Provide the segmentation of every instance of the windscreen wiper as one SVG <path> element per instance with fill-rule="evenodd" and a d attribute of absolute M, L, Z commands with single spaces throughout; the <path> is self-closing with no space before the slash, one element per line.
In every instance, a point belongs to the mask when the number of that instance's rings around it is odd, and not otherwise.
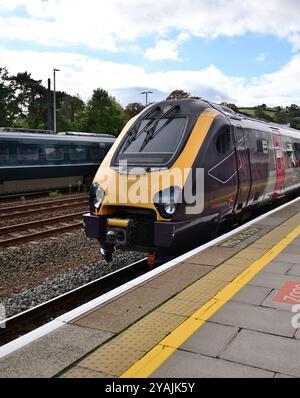
<path fill-rule="evenodd" d="M 128 137 L 123 149 L 122 152 L 126 152 L 125 151 L 131 144 L 134 141 L 146 130 L 154 123 L 156 119 L 154 120 L 150 120 L 147 124 L 141 131 L 138 131 L 140 127 L 142 121 L 147 119 L 148 118 L 155 112 L 158 110 L 161 111 L 160 107 L 158 106 L 157 106 L 149 112 L 143 118 L 140 123 L 139 123 L 133 128 L 128 131 Z"/>
<path fill-rule="evenodd" d="M 181 109 L 179 105 L 173 105 L 168 111 L 163 114 L 157 119 L 155 120 L 153 124 L 146 129 L 146 136 L 139 151 L 140 152 L 142 151 L 149 142 L 149 141 L 157 136 L 172 120 L 172 119 L 167 117 L 175 110 Z M 168 119 L 161 127 L 156 130 L 157 125 L 158 127 L 159 122 L 166 118 Z"/>

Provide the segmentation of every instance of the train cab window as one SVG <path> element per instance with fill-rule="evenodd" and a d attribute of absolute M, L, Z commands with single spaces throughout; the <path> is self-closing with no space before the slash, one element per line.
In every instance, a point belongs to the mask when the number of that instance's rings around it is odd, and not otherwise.
<path fill-rule="evenodd" d="M 62 161 L 64 158 L 64 152 L 62 148 L 53 147 L 49 147 L 45 149 L 46 156 L 46 160 L 49 161 Z"/>
<path fill-rule="evenodd" d="M 225 155 L 229 154 L 232 150 L 232 142 L 230 132 L 227 128 L 226 130 L 221 132 L 217 139 L 216 143 L 216 147 L 218 152 L 223 155 Z"/>
<path fill-rule="evenodd" d="M 20 161 L 36 161 L 39 159 L 38 148 L 37 146 L 29 145 L 22 145 L 17 147 L 17 159 Z"/>
<path fill-rule="evenodd" d="M 1 163 L 5 162 L 9 160 L 9 151 L 8 147 L 2 144 L 0 144 L 0 161 Z"/>
<path fill-rule="evenodd" d="M 73 161 L 81 161 L 86 160 L 86 152 L 85 148 L 81 147 L 73 147 L 75 148 L 70 148 L 69 152 L 70 160 Z"/>

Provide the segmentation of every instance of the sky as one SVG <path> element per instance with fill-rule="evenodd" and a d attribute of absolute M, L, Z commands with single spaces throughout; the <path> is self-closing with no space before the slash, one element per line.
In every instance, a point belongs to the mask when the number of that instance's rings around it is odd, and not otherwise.
<path fill-rule="evenodd" d="M 200 97 L 216 102 L 230 102 L 242 106 L 253 106 L 264 103 L 270 106 L 300 104 L 300 0 L 292 0 L 125 0 L 0 0 L 0 66 L 6 66 L 11 74 L 27 71 L 36 79 L 42 79 L 44 86 L 53 74 L 53 67 L 60 70 L 56 75 L 57 89 L 87 100 L 91 97 L 93 90 L 99 87 L 106 89 L 124 106 L 131 102 L 145 102 L 144 91 L 153 91 L 149 96 L 150 102 L 162 100 L 173 90 L 182 89 Z"/>

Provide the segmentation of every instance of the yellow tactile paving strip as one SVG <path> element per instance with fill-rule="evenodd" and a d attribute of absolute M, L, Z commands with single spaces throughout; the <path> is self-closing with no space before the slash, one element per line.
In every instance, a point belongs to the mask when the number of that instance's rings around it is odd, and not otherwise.
<path fill-rule="evenodd" d="M 117 377 L 147 377 L 162 363 L 196 330 L 264 267 L 284 249 L 300 232 L 300 214 L 297 214 L 232 257 L 168 301 L 113 339 L 96 350 L 65 373 L 63 377 L 90 377 L 89 372 L 99 372 L 99 377 L 106 375 Z"/>

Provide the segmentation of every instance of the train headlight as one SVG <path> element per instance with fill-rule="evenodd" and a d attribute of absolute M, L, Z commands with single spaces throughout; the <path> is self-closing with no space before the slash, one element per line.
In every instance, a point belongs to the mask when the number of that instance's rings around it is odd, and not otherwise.
<path fill-rule="evenodd" d="M 105 193 L 102 187 L 100 186 L 98 186 L 96 190 L 96 197 L 94 202 L 94 206 L 98 209 L 103 202 L 105 197 Z"/>
<path fill-rule="evenodd" d="M 93 183 L 90 189 L 90 207 L 91 213 L 95 212 L 95 209 L 98 210 L 103 202 L 105 197 L 105 192 L 101 186 L 97 183 Z"/>
<path fill-rule="evenodd" d="M 172 218 L 175 214 L 177 210 L 179 204 L 181 203 L 182 199 L 182 192 L 180 188 L 175 186 L 171 187 L 157 193 L 154 197 L 153 201 L 159 212 L 162 217 L 167 219 Z"/>

